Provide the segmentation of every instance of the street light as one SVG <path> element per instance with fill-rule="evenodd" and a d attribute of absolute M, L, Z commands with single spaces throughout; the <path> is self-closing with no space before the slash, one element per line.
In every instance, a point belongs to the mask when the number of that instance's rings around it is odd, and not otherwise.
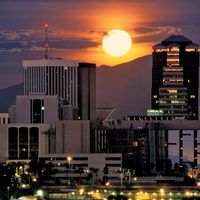
<path fill-rule="evenodd" d="M 10 200 L 10 196 L 9 191 L 10 187 L 8 185 L 7 190 L 8 200 Z"/>
<path fill-rule="evenodd" d="M 121 169 L 120 178 L 121 185 L 120 183 L 122 189 L 123 183 L 124 173 L 124 169 Z"/>
<path fill-rule="evenodd" d="M 70 177 L 71 163 L 72 157 L 70 156 L 68 156 L 67 159 L 69 167 L 68 175 L 69 179 L 68 185 L 69 184 L 70 186 Z"/>

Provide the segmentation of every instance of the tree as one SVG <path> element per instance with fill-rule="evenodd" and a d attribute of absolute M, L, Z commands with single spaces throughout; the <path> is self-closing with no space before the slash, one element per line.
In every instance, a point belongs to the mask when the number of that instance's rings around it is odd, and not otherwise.
<path fill-rule="evenodd" d="M 171 171 L 172 165 L 172 161 L 169 159 L 164 159 L 165 171 L 165 172 L 169 172 L 170 169 Z"/>
<path fill-rule="evenodd" d="M 13 195 L 16 191 L 17 187 L 17 183 L 15 177 L 16 168 L 16 164 L 12 163 L 8 164 L 0 164 L 0 187 L 1 191 L 0 194 L 0 198 L 7 200 L 9 197 L 9 196 Z"/>
<path fill-rule="evenodd" d="M 94 179 L 94 180 L 95 185 L 97 180 L 98 174 L 99 169 L 97 168 L 93 168 L 94 177 L 93 175 Z"/>
<path fill-rule="evenodd" d="M 108 166 L 105 166 L 103 170 L 104 175 L 103 180 L 103 184 L 105 185 L 108 179 L 108 176 L 107 176 L 109 172 L 109 170 Z"/>
<path fill-rule="evenodd" d="M 90 182 L 93 177 L 92 171 L 89 170 L 88 174 L 87 175 L 87 179 L 89 185 L 89 180 Z"/>
<path fill-rule="evenodd" d="M 81 184 L 82 174 L 84 173 L 84 169 L 85 168 L 81 167 L 78 169 L 79 175 L 79 184 Z"/>

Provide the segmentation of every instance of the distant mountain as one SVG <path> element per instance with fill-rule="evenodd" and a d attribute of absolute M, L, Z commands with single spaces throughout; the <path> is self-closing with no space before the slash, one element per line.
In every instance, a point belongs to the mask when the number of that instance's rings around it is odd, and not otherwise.
<path fill-rule="evenodd" d="M 146 114 L 146 110 L 150 108 L 151 83 L 151 73 L 152 59 L 150 55 L 148 56 L 141 57 L 129 62 L 114 66 L 114 67 L 105 66 L 97 68 L 97 107 L 114 107 L 116 110 L 114 114 L 115 118 L 120 118 L 127 115 L 142 115 Z"/>
<path fill-rule="evenodd" d="M 151 56 L 143 56 L 145 57 L 138 58 L 132 61 L 111 67 L 105 65 L 97 68 L 97 86 L 96 90 L 97 100 L 97 107 L 114 107 L 116 110 L 114 114 L 115 118 L 121 118 L 127 115 L 142 115 L 146 114 L 146 110 L 150 108 L 151 71 Z M 7 112 L 10 105 L 14 104 L 16 95 L 23 95 L 23 84 L 19 84 L 14 86 L 3 89 L 0 90 L 0 112 Z"/>
<path fill-rule="evenodd" d="M 3 89 L 0 90 L 0 112 L 8 112 L 8 110 L 10 106 L 11 105 L 15 103 L 16 99 L 16 95 L 22 95 L 23 93 L 23 84 L 21 83 L 16 85 Z"/>

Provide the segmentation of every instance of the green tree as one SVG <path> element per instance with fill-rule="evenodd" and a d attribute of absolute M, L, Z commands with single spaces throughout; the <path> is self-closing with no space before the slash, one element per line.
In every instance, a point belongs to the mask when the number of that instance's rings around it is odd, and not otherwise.
<path fill-rule="evenodd" d="M 105 166 L 103 170 L 104 175 L 103 178 L 103 184 L 105 185 L 108 180 L 108 176 L 109 170 L 108 166 Z"/>

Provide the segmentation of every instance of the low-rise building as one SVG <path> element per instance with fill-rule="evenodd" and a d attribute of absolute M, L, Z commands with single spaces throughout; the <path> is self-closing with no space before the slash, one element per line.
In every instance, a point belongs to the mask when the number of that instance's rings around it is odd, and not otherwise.
<path fill-rule="evenodd" d="M 1 125 L 0 126 L 0 162 L 4 162 L 7 160 L 18 160 L 19 163 L 21 159 L 22 160 L 30 160 L 32 157 L 37 156 L 41 153 L 49 153 L 49 132 L 50 128 L 51 128 L 49 124 L 34 124 L 36 125 L 30 124 L 3 124 Z"/>
<path fill-rule="evenodd" d="M 85 154 L 87 153 L 83 153 L 79 154 L 40 154 L 39 156 L 39 160 L 44 160 L 45 163 L 49 163 L 51 162 L 53 166 L 53 169 L 57 169 L 57 173 L 52 175 L 51 177 L 51 181 L 49 182 L 53 183 L 59 179 L 60 184 L 77 183 L 84 181 L 90 181 L 93 183 L 101 180 L 102 182 L 103 177 L 106 175 L 110 181 L 121 178 L 119 176 L 120 169 L 122 168 L 122 155 L 120 154 L 112 154 L 108 153 L 108 154 L 99 153 L 97 154 L 91 153 Z M 107 167 L 108 174 L 105 174 L 104 168 Z"/>

